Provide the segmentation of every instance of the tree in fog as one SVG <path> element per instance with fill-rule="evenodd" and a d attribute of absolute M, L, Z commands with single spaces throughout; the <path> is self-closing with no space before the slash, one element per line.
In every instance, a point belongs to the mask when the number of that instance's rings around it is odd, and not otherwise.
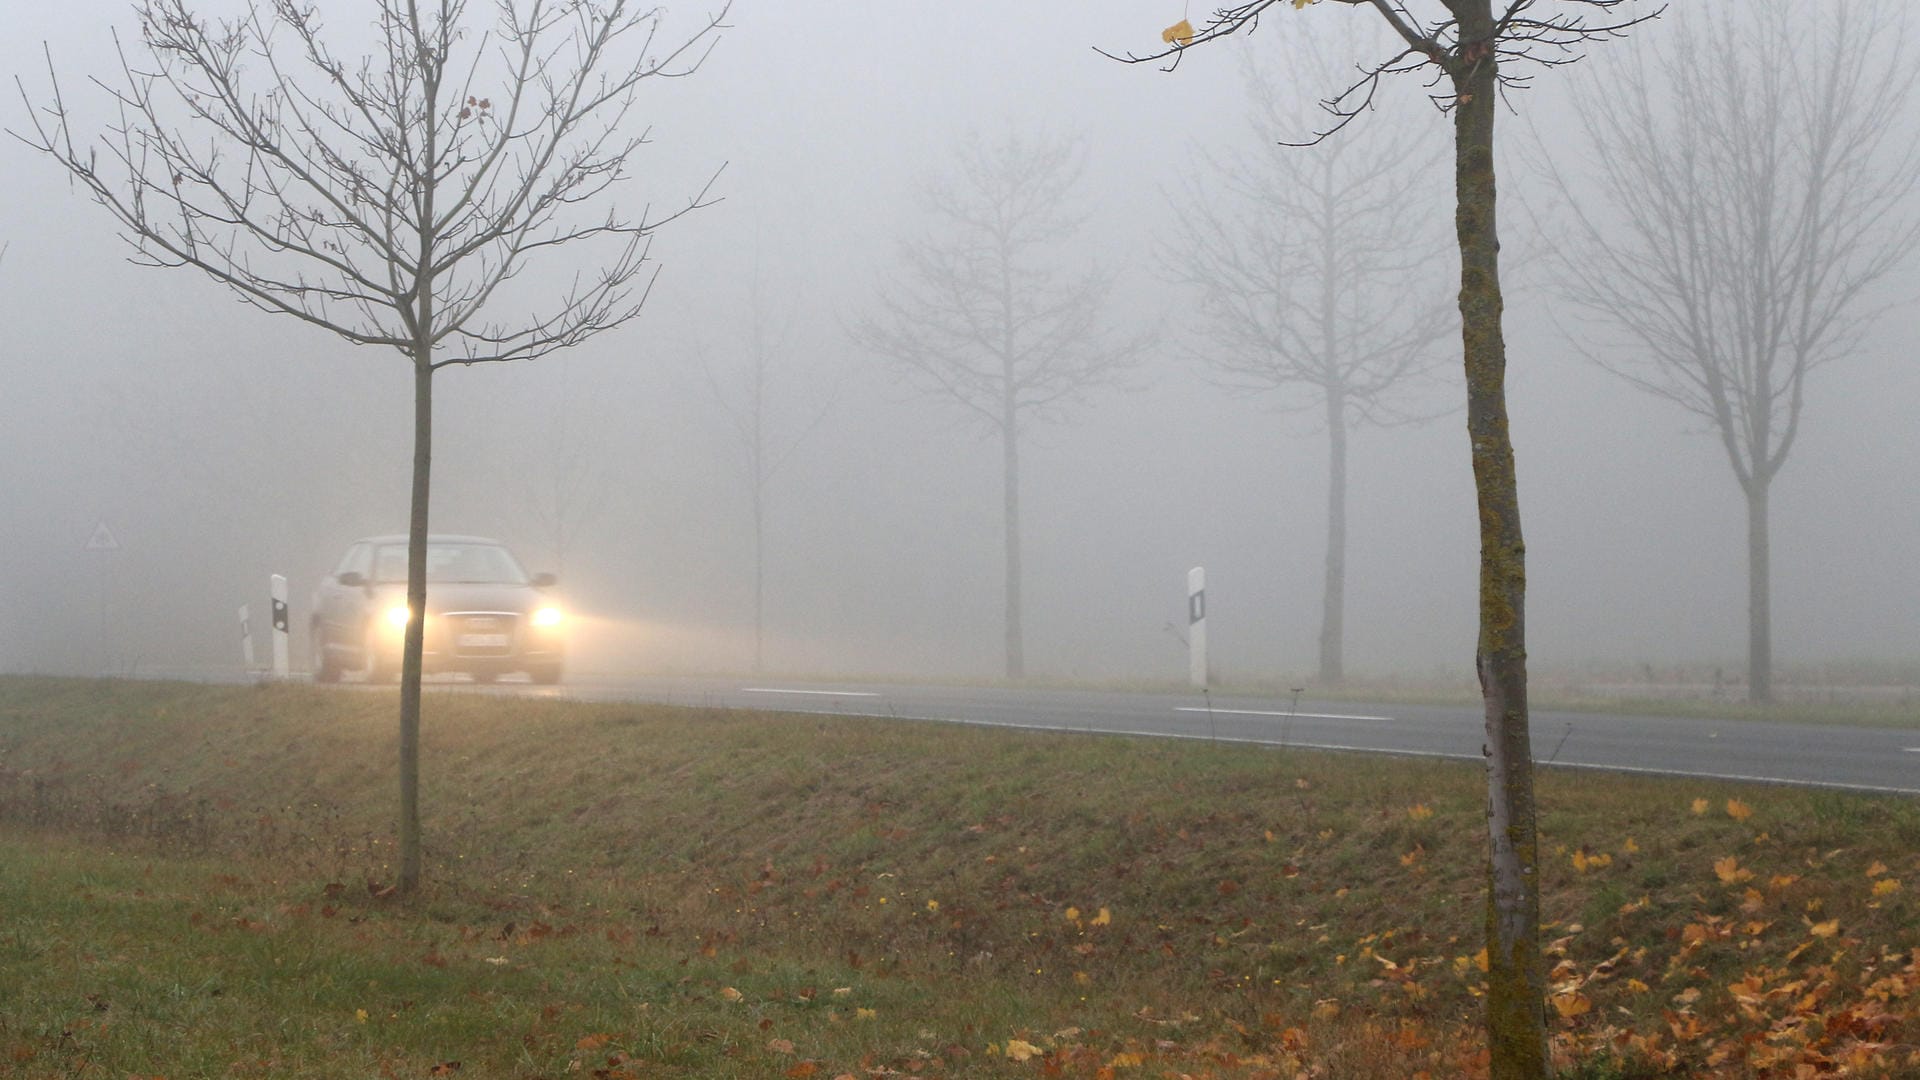
<path fill-rule="evenodd" d="M 600 203 L 625 176 L 643 139 L 628 123 L 643 84 L 695 68 L 725 9 L 673 42 L 662 38 L 662 13 L 620 0 L 500 0 L 491 21 L 468 17 L 466 0 L 373 0 L 364 8 L 378 39 L 373 56 L 343 59 L 328 43 L 318 9 L 299 0 L 254 0 L 233 20 L 209 20 L 184 0 L 141 0 L 139 59 L 122 52 L 122 71 L 108 88 L 116 116 L 96 138 L 79 131 L 56 78 L 19 138 L 56 160 L 117 221 L 138 265 L 197 268 L 255 307 L 318 327 L 353 343 L 393 349 L 406 359 L 413 376 L 414 427 L 407 604 L 400 701 L 401 887 L 411 891 L 419 882 L 418 751 L 434 373 L 448 366 L 534 359 L 583 342 L 636 316 L 646 293 L 649 238 L 666 217 L 630 217 Z M 562 287 L 547 298 L 519 278 L 529 268 L 558 269 Z"/>
<path fill-rule="evenodd" d="M 1024 675 L 1019 466 L 1020 438 L 1030 424 L 1047 419 L 1111 383 L 1139 356 L 1141 341 L 1115 336 L 1104 327 L 1112 278 L 1098 267 L 1072 273 L 1062 269 L 1060 246 L 1077 236 L 1085 219 L 1074 198 L 1084 168 L 1085 150 L 1082 139 L 1008 132 L 995 138 L 969 135 L 957 150 L 953 177 L 928 183 L 924 197 L 937 225 L 928 236 L 900 243 L 900 269 L 880 294 L 877 312 L 853 326 L 855 341 L 891 362 L 927 393 L 950 401 L 1000 437 L 1003 467 L 1005 582 L 1005 671 L 1011 679 Z"/>
<path fill-rule="evenodd" d="M 1526 63 L 1549 67 L 1570 61 L 1585 43 L 1620 34 L 1637 20 L 1628 0 L 1336 0 L 1332 7 L 1353 17 L 1379 17 L 1391 33 L 1391 43 L 1360 67 L 1356 81 L 1327 101 L 1327 124 L 1314 141 L 1324 143 L 1368 109 L 1383 79 L 1412 72 L 1432 80 L 1434 101 L 1453 120 L 1455 209 L 1468 431 L 1480 526 L 1480 612 L 1476 667 L 1484 699 L 1488 787 L 1487 1012 L 1491 1076 L 1496 1079 L 1545 1077 L 1551 1069 L 1546 1047 L 1545 978 L 1540 941 L 1538 844 L 1529 722 L 1524 627 L 1525 563 L 1516 472 L 1504 389 L 1506 364 L 1497 218 L 1494 124 L 1501 95 L 1527 83 Z M 1167 49 L 1131 60 L 1169 59 L 1174 67 L 1192 46 L 1249 31 L 1265 13 L 1308 7 L 1316 0 L 1246 0 L 1215 8 L 1197 31 L 1186 19 L 1162 33 Z M 1310 32 L 1297 21 L 1282 28 L 1283 33 Z"/>
<path fill-rule="evenodd" d="M 1907 0 L 1856 0 L 1809 9 L 1783 0 L 1740 0 L 1681 12 L 1671 33 L 1630 54 L 1621 68 L 1576 83 L 1586 155 L 1555 175 L 1578 223 L 1558 246 L 1559 281 L 1566 299 L 1625 339 L 1615 348 L 1586 351 L 1609 371 L 1707 421 L 1723 448 L 1746 502 L 1749 611 L 1748 697 L 1762 703 L 1772 696 L 1769 494 L 1798 436 L 1810 372 L 1853 351 L 1875 313 L 1869 292 L 1920 241 L 1920 219 L 1912 202 L 1920 172 L 1913 56 L 1905 44 Z"/>
<path fill-rule="evenodd" d="M 1291 37 L 1282 44 L 1288 89 L 1274 84 L 1259 64 L 1249 61 L 1245 76 L 1253 139 L 1233 150 L 1204 155 L 1206 179 L 1190 182 L 1172 207 L 1174 226 L 1159 246 L 1170 274 L 1201 293 L 1197 328 L 1205 335 L 1207 362 L 1230 387 L 1306 397 L 1300 408 L 1320 411 L 1328 439 L 1327 525 L 1318 665 L 1320 681 L 1339 684 L 1344 676 L 1348 447 L 1352 427 L 1406 421 L 1398 400 L 1414 375 L 1435 365 L 1446 336 L 1455 329 L 1445 286 L 1435 279 L 1433 258 L 1441 253 L 1440 222 L 1422 164 L 1438 163 L 1424 132 L 1373 123 L 1307 154 L 1286 144 L 1312 128 L 1311 101 L 1292 89 L 1332 71 L 1316 41 Z"/>
<path fill-rule="evenodd" d="M 718 372 L 708 365 L 705 372 L 715 398 L 728 418 L 740 452 L 752 523 L 754 636 L 753 671 L 764 671 L 765 581 L 766 520 L 769 488 L 800 446 L 823 421 L 831 405 L 832 393 L 828 392 L 801 423 L 791 423 L 777 403 L 788 395 L 778 392 L 776 373 L 792 353 L 790 321 L 776 325 L 761 279 L 755 275 L 741 350 L 742 361 L 733 372 Z"/>

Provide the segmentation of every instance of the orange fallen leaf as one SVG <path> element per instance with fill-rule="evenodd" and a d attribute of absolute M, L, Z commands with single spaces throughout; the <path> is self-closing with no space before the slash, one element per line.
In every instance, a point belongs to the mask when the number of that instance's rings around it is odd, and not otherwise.
<path fill-rule="evenodd" d="M 1817 923 L 1808 922 L 1809 933 L 1815 937 L 1822 938 L 1830 938 L 1837 934 L 1839 927 L 1839 922 L 1837 918 Z"/>
<path fill-rule="evenodd" d="M 1692 800 L 1690 808 L 1692 813 L 1697 816 L 1704 815 L 1707 811 L 1710 805 L 1707 799 L 1703 798 L 1696 798 Z"/>
<path fill-rule="evenodd" d="M 1593 1007 L 1591 1000 L 1577 991 L 1554 995 L 1550 1000 L 1558 1014 L 1563 1018 L 1569 1019 L 1590 1012 Z"/>
<path fill-rule="evenodd" d="M 1728 798 L 1725 808 L 1728 816 L 1739 822 L 1744 822 L 1753 815 L 1753 810 L 1749 805 L 1736 798 Z"/>
<path fill-rule="evenodd" d="M 1042 1053 L 1041 1049 L 1035 1045 L 1020 1039 L 1011 1039 L 1007 1042 L 1004 1053 L 1007 1058 L 1016 1062 L 1024 1062 Z"/>
<path fill-rule="evenodd" d="M 1723 884 L 1739 884 L 1751 880 L 1754 875 L 1752 871 L 1738 866 L 1737 857 L 1731 855 L 1715 861 L 1714 868 L 1716 875 Z"/>

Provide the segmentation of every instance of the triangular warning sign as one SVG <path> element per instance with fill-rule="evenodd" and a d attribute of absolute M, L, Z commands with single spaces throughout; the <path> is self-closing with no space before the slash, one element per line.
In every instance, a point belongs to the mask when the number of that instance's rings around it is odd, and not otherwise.
<path fill-rule="evenodd" d="M 98 523 L 85 545 L 85 550 L 92 551 L 117 551 L 121 547 L 109 526 L 103 520 Z"/>

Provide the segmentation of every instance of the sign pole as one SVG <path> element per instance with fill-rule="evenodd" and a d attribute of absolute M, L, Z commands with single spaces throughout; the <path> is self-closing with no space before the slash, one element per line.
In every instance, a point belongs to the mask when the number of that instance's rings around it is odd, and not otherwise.
<path fill-rule="evenodd" d="M 289 677 L 288 582 L 283 575 L 275 574 L 270 579 L 273 673 L 274 678 L 285 680 Z"/>
<path fill-rule="evenodd" d="M 237 611 L 240 625 L 243 662 L 246 671 L 250 674 L 254 671 L 256 662 L 255 650 L 251 629 L 249 605 L 242 604 Z"/>
<path fill-rule="evenodd" d="M 1207 651 L 1205 572 L 1203 567 L 1194 567 L 1188 573 L 1189 610 L 1190 682 L 1196 688 L 1205 689 L 1209 686 L 1210 674 Z"/>

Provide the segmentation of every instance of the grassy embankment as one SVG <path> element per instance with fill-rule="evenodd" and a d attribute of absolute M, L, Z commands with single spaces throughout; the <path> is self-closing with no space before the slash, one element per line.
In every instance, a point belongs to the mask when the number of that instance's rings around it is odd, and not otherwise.
<path fill-rule="evenodd" d="M 414 900 L 389 895 L 394 744 L 391 694 L 0 678 L 0 1077 L 339 1077 L 772 1077 L 791 1076 L 1370 1077 L 1476 1073 L 1482 778 L 1472 766 L 859 720 L 429 695 L 423 775 L 430 886 Z M 1850 795 L 1552 772 L 1541 779 L 1556 1051 L 1576 1076 L 1920 1075 L 1920 925 L 1920 804 Z"/>

